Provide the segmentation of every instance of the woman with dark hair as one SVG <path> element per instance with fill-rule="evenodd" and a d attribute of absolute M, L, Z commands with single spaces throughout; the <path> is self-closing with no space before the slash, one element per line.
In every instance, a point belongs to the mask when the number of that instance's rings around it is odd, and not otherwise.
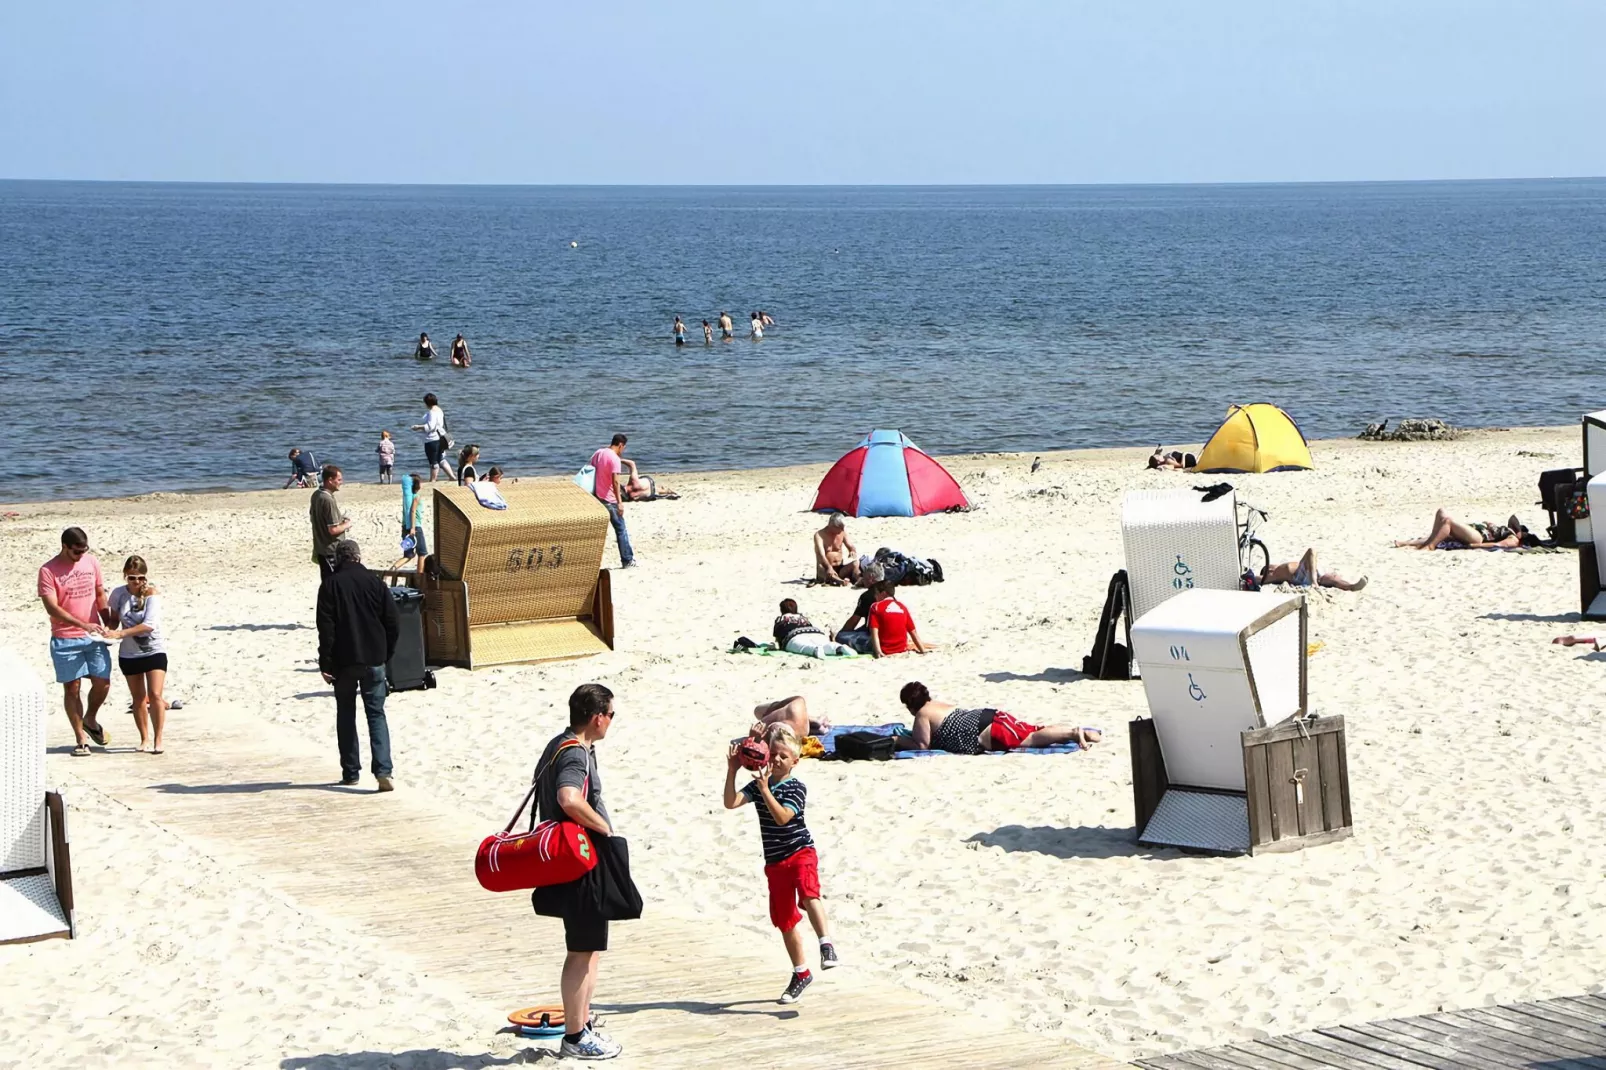
<path fill-rule="evenodd" d="M 438 471 L 443 471 L 447 478 L 456 479 L 455 474 L 445 456 L 445 451 L 450 445 L 445 415 L 435 394 L 431 392 L 424 396 L 423 401 L 426 406 L 426 415 L 424 423 L 411 425 L 412 430 L 422 432 L 427 462 L 430 466 L 430 482 L 434 482 Z"/>
<path fill-rule="evenodd" d="M 476 481 L 478 477 L 476 466 L 480 451 L 477 445 L 472 443 L 465 446 L 459 453 L 459 464 L 457 480 L 460 485 L 471 483 Z"/>
<path fill-rule="evenodd" d="M 993 709 L 961 709 L 952 704 L 935 701 L 924 684 L 914 680 L 900 689 L 900 700 L 915 718 L 910 738 L 911 749 L 940 749 L 951 753 L 973 755 L 993 750 L 1044 747 L 1073 742 L 1085 748 L 1102 740 L 1099 730 L 1064 726 L 1043 726 L 1028 724 L 1004 711 Z"/>
<path fill-rule="evenodd" d="M 436 356 L 436 352 L 426 332 L 421 332 L 418 343 L 415 349 L 415 359 L 422 360 L 432 360 Z"/>
<path fill-rule="evenodd" d="M 140 737 L 138 750 L 162 755 L 167 704 L 163 692 L 168 662 L 160 626 L 158 589 L 148 582 L 146 561 L 137 554 L 127 558 L 123 567 L 124 584 L 113 590 L 108 599 L 108 614 L 115 623 L 115 629 L 106 631 L 106 638 L 120 638 L 118 663 L 128 685 L 133 705 L 133 714 Z"/>
<path fill-rule="evenodd" d="M 1396 548 L 1434 549 L 1444 542 L 1458 543 L 1468 549 L 1508 549 L 1539 542 L 1514 514 L 1502 525 L 1491 522 L 1462 523 L 1450 517 L 1442 508 L 1436 512 L 1430 535 L 1425 538 L 1395 541 Z"/>
<path fill-rule="evenodd" d="M 459 333 L 453 341 L 450 352 L 450 363 L 455 367 L 470 367 L 472 362 L 469 349 L 463 335 Z"/>

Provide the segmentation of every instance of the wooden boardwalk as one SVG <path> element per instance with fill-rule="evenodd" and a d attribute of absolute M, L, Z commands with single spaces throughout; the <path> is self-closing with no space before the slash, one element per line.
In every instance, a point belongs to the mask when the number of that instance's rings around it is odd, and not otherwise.
<path fill-rule="evenodd" d="M 1582 996 L 1499 1007 L 1474 1009 L 1317 1030 L 1243 1044 L 1141 1060 L 1136 1065 L 1154 1070 L 1439 1070 L 1488 1070 L 1495 1068 L 1538 1070 L 1606 1070 L 1606 997 Z"/>
<path fill-rule="evenodd" d="M 370 939 L 375 954 L 408 962 L 418 972 L 458 989 L 469 1006 L 481 1012 L 487 1037 L 506 1025 L 506 1012 L 521 1006 L 555 1003 L 562 952 L 561 923 L 532 915 L 527 894 L 491 895 L 480 888 L 472 875 L 472 855 L 486 823 L 407 787 L 404 774 L 391 795 L 340 787 L 320 778 L 336 765 L 332 726 L 327 749 L 229 710 L 181 721 L 166 754 L 159 758 L 99 757 L 72 766 L 85 781 L 230 866 L 249 872 L 298 908 Z M 604 957 L 597 1003 L 626 1054 L 612 1065 L 661 1068 L 754 1067 L 1022 1066 L 1109 1070 L 1127 1065 L 1046 1036 L 1012 1029 L 995 1017 L 962 1016 L 868 968 L 849 965 L 819 976 L 802 1004 L 790 1008 L 773 1003 L 786 974 L 776 941 L 713 919 L 673 915 L 665 904 L 650 903 L 643 920 L 614 926 L 614 949 Z M 337 1067 L 341 1057 L 285 1052 L 303 1067 Z"/>

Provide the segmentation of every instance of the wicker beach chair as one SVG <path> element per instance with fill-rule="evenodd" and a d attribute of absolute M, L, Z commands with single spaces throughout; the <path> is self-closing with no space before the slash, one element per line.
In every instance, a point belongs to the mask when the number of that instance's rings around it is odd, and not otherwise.
<path fill-rule="evenodd" d="M 1139 619 L 1171 597 L 1190 589 L 1237 590 L 1241 585 L 1236 496 L 1230 493 L 1204 503 L 1199 492 L 1189 489 L 1131 491 L 1125 496 L 1122 513 L 1122 528 L 1133 621 Z"/>
<path fill-rule="evenodd" d="M 605 507 L 568 479 L 550 479 L 503 487 L 506 510 L 486 509 L 466 487 L 436 488 L 433 499 L 436 573 L 424 576 L 426 647 L 429 664 L 477 667 L 578 657 L 612 649 L 614 636 L 610 578 L 601 565 L 610 520 Z"/>
<path fill-rule="evenodd" d="M 73 936 L 75 932 L 64 801 L 62 795 L 45 789 L 45 751 L 46 691 L 32 670 L 11 650 L 0 648 L 0 944 Z"/>

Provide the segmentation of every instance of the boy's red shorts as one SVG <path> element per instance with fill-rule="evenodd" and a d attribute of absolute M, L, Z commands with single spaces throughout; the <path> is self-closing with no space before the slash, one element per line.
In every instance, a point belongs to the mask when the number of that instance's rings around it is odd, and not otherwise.
<path fill-rule="evenodd" d="M 997 748 L 1007 750 L 1020 747 L 1027 736 L 1041 729 L 1042 726 L 1029 724 L 1003 711 L 995 711 L 990 731 L 993 745 Z"/>
<path fill-rule="evenodd" d="M 765 872 L 769 889 L 769 914 L 772 924 L 781 931 L 790 931 L 803 917 L 798 908 L 802 899 L 816 899 L 821 897 L 816 848 L 805 847 L 778 863 L 766 865 Z"/>

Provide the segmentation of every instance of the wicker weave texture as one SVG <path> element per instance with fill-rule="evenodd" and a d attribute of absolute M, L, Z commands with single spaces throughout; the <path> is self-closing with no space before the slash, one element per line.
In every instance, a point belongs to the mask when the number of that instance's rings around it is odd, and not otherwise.
<path fill-rule="evenodd" d="M 1300 686 L 1302 665 L 1307 657 L 1301 641 L 1300 614 L 1292 613 L 1247 636 L 1246 644 L 1250 663 L 1249 670 L 1259 697 L 1261 718 L 1265 726 L 1277 724 L 1301 711 L 1302 699 Z"/>
<path fill-rule="evenodd" d="M 562 659 L 607 652 L 609 648 L 588 622 L 574 619 L 565 620 L 491 625 L 471 629 L 472 664 L 474 668 L 496 665 Z"/>
<path fill-rule="evenodd" d="M 438 562 L 445 577 L 462 580 L 467 585 L 470 626 L 573 618 L 586 613 L 601 563 L 609 521 L 603 505 L 567 480 L 553 480 L 508 487 L 503 493 L 509 509 L 493 510 L 480 506 L 471 491 L 457 486 L 436 490 L 434 502 Z"/>
<path fill-rule="evenodd" d="M 1122 529 L 1134 621 L 1179 592 L 1190 589 L 1237 590 L 1240 580 L 1235 495 L 1228 494 L 1209 503 L 1201 502 L 1197 491 L 1183 490 L 1129 491 L 1123 503 Z"/>
<path fill-rule="evenodd" d="M 10 649 L 0 648 L 0 872 L 44 866 L 46 853 L 45 762 L 46 697 L 44 687 L 33 671 Z"/>

